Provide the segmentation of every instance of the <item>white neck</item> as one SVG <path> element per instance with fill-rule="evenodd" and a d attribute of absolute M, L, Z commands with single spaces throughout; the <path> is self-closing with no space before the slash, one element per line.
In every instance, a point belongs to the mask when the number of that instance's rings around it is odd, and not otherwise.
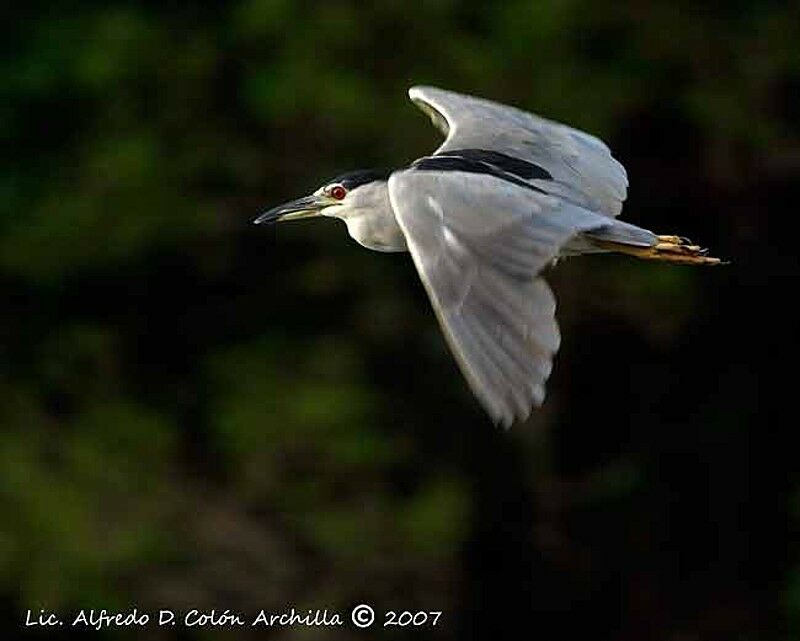
<path fill-rule="evenodd" d="M 389 199 L 387 181 L 375 181 L 352 191 L 348 197 L 347 204 L 333 212 L 332 215 L 343 220 L 347 225 L 349 235 L 360 244 L 372 250 L 390 252 L 407 251 L 405 236 L 397 223 Z"/>

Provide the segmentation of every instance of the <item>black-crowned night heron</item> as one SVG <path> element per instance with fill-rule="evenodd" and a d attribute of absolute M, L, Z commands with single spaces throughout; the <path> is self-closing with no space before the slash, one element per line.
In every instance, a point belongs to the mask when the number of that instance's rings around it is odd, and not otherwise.
<path fill-rule="evenodd" d="M 385 252 L 410 251 L 451 349 L 473 391 L 495 422 L 508 426 L 516 419 L 525 419 L 545 398 L 545 387 L 560 340 L 554 297 L 540 273 L 558 257 L 599 252 L 619 252 L 645 259 L 684 264 L 719 264 L 681 236 L 663 235 L 617 220 L 627 191 L 627 173 L 602 141 L 591 135 L 508 106 L 431 87 L 411 87 L 409 96 L 447 137 L 434 154 L 420 158 L 407 167 L 392 171 L 359 171 L 345 174 L 325 184 L 312 194 L 266 212 L 256 219 L 256 223 L 324 216 L 339 218 L 346 223 L 350 236 L 367 248 Z"/>

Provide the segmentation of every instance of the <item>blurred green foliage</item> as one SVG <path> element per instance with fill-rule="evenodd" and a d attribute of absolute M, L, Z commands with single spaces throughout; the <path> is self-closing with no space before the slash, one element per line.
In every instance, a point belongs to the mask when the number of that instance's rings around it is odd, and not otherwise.
<path fill-rule="evenodd" d="M 756 418 L 771 401 L 750 393 L 770 365 L 743 337 L 748 330 L 781 333 L 758 313 L 772 279 L 794 273 L 796 254 L 781 251 L 769 222 L 797 190 L 800 9 L 796 3 L 747 1 L 713 4 L 663 1 L 596 3 L 579 0 L 380 2 L 264 0 L 185 4 L 114 2 L 32 3 L 0 9 L 0 133 L 4 140 L 0 178 L 0 288 L 4 302 L 0 346 L 0 588 L 13 618 L 26 607 L 233 607 L 345 607 L 360 598 L 384 607 L 446 609 L 451 638 L 498 627 L 504 603 L 526 613 L 584 612 L 567 629 L 592 621 L 602 638 L 732 638 L 747 628 L 763 639 L 785 618 L 798 621 L 797 568 L 790 571 L 781 516 L 789 511 L 785 482 L 746 485 L 762 469 L 750 457 Z M 335 224 L 299 225 L 268 232 L 247 225 L 258 209 L 307 191 L 328 176 L 359 166 L 398 166 L 430 150 L 439 138 L 403 93 L 411 83 L 430 83 L 510 102 L 597 133 L 611 141 L 633 178 L 626 218 L 657 230 L 695 235 L 740 262 L 727 275 L 599 259 L 569 262 L 554 275 L 566 340 L 546 408 L 510 434 L 494 433 L 475 405 L 443 346 L 409 260 L 362 253 Z M 777 541 L 759 571 L 744 567 L 748 550 L 763 541 Z M 687 572 L 709 573 L 685 591 L 669 551 L 679 547 Z M 741 504 L 775 494 L 787 497 L 775 512 L 741 511 Z M 700 373 L 688 355 L 722 364 L 712 376 Z M 737 308 L 743 289 L 755 297 L 751 310 Z M 622 610 L 624 621 L 610 621 L 599 613 Z M 607 588 L 619 573 L 623 587 Z"/>

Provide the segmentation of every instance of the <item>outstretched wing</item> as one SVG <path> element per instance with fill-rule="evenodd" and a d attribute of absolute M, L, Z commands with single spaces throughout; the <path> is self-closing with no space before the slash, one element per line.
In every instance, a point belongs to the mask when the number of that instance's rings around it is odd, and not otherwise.
<path fill-rule="evenodd" d="M 522 177 L 533 185 L 587 209 L 615 217 L 620 214 L 627 192 L 627 177 L 623 166 L 613 158 L 607 146 L 599 139 L 589 134 L 509 106 L 432 87 L 416 86 L 409 89 L 409 96 L 447 137 L 445 141 L 435 152 L 435 156 L 458 155 L 465 151 L 473 154 L 477 151 L 497 152 L 511 158 L 525 161 L 542 169 L 550 178 L 532 175 Z"/>
<path fill-rule="evenodd" d="M 489 175 L 452 171 L 434 171 L 417 167 L 392 174 L 389 180 L 390 202 L 450 347 L 475 394 L 495 421 L 508 425 L 529 415 L 532 406 L 542 404 L 547 381 L 560 340 L 552 291 L 538 273 L 556 257 L 560 248 L 579 232 L 608 226 L 608 219 L 563 200 Z"/>

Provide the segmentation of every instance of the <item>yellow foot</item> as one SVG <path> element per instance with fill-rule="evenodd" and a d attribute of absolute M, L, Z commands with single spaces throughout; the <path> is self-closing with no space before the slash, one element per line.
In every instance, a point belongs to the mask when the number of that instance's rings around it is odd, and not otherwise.
<path fill-rule="evenodd" d="M 687 238 L 673 235 L 658 235 L 658 242 L 655 246 L 647 248 L 641 258 L 655 260 L 659 260 L 681 264 L 693 264 L 716 265 L 721 264 L 721 259 L 707 256 L 708 250 L 693 244 Z"/>
<path fill-rule="evenodd" d="M 657 244 L 649 247 L 644 247 L 609 241 L 593 240 L 595 244 L 604 249 L 635 256 L 641 259 L 668 262 L 677 264 L 698 265 L 716 265 L 723 264 L 720 259 L 707 256 L 707 251 L 699 246 L 691 244 L 689 240 L 683 237 L 671 235 L 659 235 Z"/>
<path fill-rule="evenodd" d="M 658 235 L 657 238 L 660 243 L 681 244 L 691 245 L 692 243 L 688 238 L 680 236 L 672 235 Z"/>

